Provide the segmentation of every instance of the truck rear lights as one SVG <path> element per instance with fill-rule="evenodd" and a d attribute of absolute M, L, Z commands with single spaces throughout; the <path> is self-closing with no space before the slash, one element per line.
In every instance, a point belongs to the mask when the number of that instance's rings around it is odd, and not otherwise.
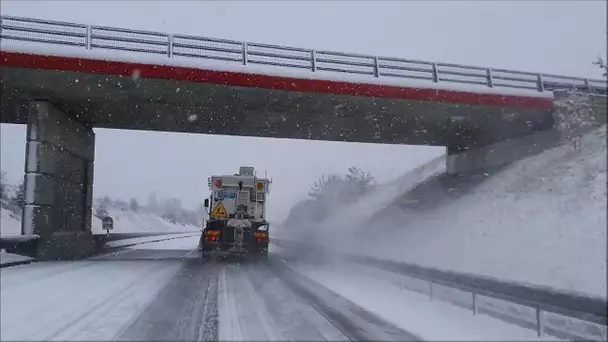
<path fill-rule="evenodd" d="M 220 236 L 220 231 L 216 230 L 206 230 L 205 233 L 206 236 Z"/>
<path fill-rule="evenodd" d="M 220 179 L 216 179 L 215 182 L 215 186 L 219 188 L 223 187 L 222 186 L 222 180 Z"/>
<path fill-rule="evenodd" d="M 265 238 L 263 239 L 267 238 L 268 235 L 267 232 L 254 232 L 254 237 L 259 238 Z"/>
<path fill-rule="evenodd" d="M 206 237 L 207 241 L 217 241 L 218 238 L 215 236 L 208 236 Z"/>

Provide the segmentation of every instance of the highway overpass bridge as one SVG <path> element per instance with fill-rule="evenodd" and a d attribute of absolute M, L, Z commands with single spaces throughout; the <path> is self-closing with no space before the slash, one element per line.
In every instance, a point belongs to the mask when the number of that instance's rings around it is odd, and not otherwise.
<path fill-rule="evenodd" d="M 92 250 L 91 229 L 94 146 L 93 127 L 318 140 L 448 146 L 448 172 L 478 172 L 489 166 L 488 160 L 502 165 L 522 156 L 518 153 L 507 153 L 509 158 L 488 158 L 488 146 L 501 146 L 502 150 L 513 150 L 510 141 L 520 141 L 515 145 L 524 153 L 545 148 L 555 142 L 553 90 L 566 88 L 593 93 L 606 93 L 605 82 L 580 78 L 334 52 L 143 31 L 2 16 L 0 62 L 2 82 L 1 122 L 27 124 L 26 183 L 26 204 L 23 216 L 22 234 L 39 234 L 38 258 L 80 257 Z"/>

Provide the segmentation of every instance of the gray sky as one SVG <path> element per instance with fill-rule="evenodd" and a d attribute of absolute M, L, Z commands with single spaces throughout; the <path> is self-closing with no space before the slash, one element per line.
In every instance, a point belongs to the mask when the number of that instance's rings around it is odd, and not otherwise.
<path fill-rule="evenodd" d="M 606 1 L 396 1 L 278 2 L 233 1 L 227 2 L 178 1 L 10 1 L 2 0 L 2 14 L 79 22 L 83 23 L 181 33 L 294 46 L 459 63 L 599 78 L 601 71 L 590 63 L 597 57 L 606 55 Z M 95 196 L 136 197 L 145 202 L 149 191 L 156 190 L 160 196 L 178 196 L 186 206 L 195 207 L 206 193 L 206 178 L 213 173 L 235 172 L 240 164 L 249 164 L 261 170 L 267 169 L 275 181 L 269 215 L 281 220 L 291 205 L 305 194 L 308 188 L 321 173 L 344 170 L 351 165 L 357 165 L 372 172 L 381 181 L 388 180 L 443 152 L 442 148 L 333 143 L 106 130 L 97 130 Z M 3 124 L 1 128 L 1 167 L 15 183 L 23 178 L 25 127 Z M 231 160 L 226 155 L 245 148 L 260 151 L 246 159 Z M 224 153 L 212 166 L 204 155 L 215 145 Z"/>
<path fill-rule="evenodd" d="M 95 196 L 109 195 L 113 197 L 125 199 L 135 197 L 144 203 L 151 191 L 156 191 L 159 196 L 165 197 L 172 196 L 180 198 L 185 206 L 193 208 L 208 194 L 207 179 L 211 174 L 231 174 L 238 171 L 240 165 L 254 166 L 262 176 L 265 169 L 273 180 L 268 216 L 281 221 L 293 204 L 305 196 L 312 183 L 323 173 L 336 172 L 345 172 L 348 166 L 356 165 L 372 173 L 381 182 L 400 176 L 406 171 L 444 152 L 444 148 L 432 147 L 345 143 L 297 140 L 235 137 L 100 129 L 96 132 Z M 12 183 L 20 182 L 23 178 L 25 151 L 25 126 L 3 124 L 0 138 L 2 168 Z M 241 155 L 244 149 L 253 153 L 234 159 L 231 155 Z"/>

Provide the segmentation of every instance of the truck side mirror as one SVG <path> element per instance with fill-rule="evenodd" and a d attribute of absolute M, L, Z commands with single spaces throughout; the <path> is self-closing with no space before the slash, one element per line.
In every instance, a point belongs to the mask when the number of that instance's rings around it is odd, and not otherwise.
<path fill-rule="evenodd" d="M 205 199 L 204 202 L 204 207 L 207 208 L 209 207 L 209 199 Z"/>

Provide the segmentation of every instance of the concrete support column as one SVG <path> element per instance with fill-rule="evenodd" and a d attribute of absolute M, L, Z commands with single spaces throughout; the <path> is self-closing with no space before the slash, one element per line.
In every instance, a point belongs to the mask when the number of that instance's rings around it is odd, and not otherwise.
<path fill-rule="evenodd" d="M 559 144 L 560 138 L 560 133 L 555 127 L 547 130 L 534 132 L 520 137 L 485 146 L 457 152 L 448 152 L 446 164 L 446 172 L 450 174 L 470 174 L 490 172 L 521 159 L 540 153 Z"/>
<path fill-rule="evenodd" d="M 40 236 L 36 250 L 36 258 L 44 260 L 53 259 L 72 259 L 84 257 L 93 251 L 93 239 L 91 231 L 94 149 L 95 136 L 91 128 L 71 118 L 48 102 L 42 101 L 32 101 L 29 105 L 25 170 L 25 204 L 22 220 L 22 234 L 36 234 Z"/>

